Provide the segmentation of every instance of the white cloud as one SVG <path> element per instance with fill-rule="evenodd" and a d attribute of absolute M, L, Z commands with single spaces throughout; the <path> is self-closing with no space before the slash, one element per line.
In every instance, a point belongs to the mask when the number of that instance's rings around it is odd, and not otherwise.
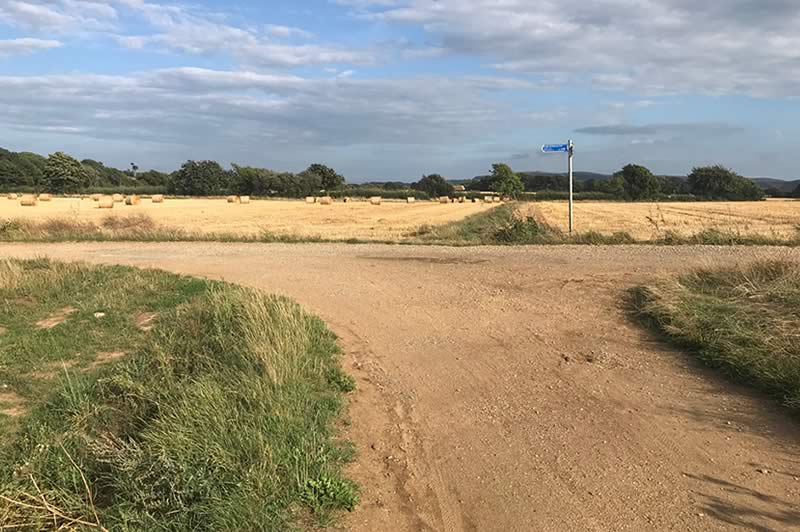
<path fill-rule="evenodd" d="M 687 93 L 718 94 L 745 94 L 759 96 L 796 95 L 800 86 L 800 71 L 797 67 L 799 42 L 796 29 L 800 24 L 800 3 L 790 0 L 746 0 L 699 3 L 687 0 L 647 0 L 640 2 L 625 0 L 543 0 L 536 2 L 521 0 L 395 0 L 337 0 L 340 4 L 352 6 L 357 17 L 389 23 L 421 26 L 451 54 L 479 55 L 486 58 L 499 70 L 520 74 L 561 73 L 578 82 L 588 78 L 598 87 L 652 94 Z"/>
<path fill-rule="evenodd" d="M 106 29 L 117 17 L 117 12 L 112 6 L 102 0 L 95 1 L 81 0 L 5 0 L 0 3 L 0 20 L 12 25 L 35 31 L 63 33 L 75 31 L 86 31 Z"/>
<path fill-rule="evenodd" d="M 55 40 L 47 40 L 32 38 L 19 38 L 17 39 L 0 40 L 0 58 L 16 55 L 23 55 L 32 53 L 36 51 L 56 48 L 62 46 L 62 42 Z"/>
<path fill-rule="evenodd" d="M 290 38 L 295 37 L 305 39 L 311 39 L 316 38 L 314 34 L 300 28 L 278 25 L 268 24 L 266 28 L 267 33 L 272 36 L 282 38 Z"/>

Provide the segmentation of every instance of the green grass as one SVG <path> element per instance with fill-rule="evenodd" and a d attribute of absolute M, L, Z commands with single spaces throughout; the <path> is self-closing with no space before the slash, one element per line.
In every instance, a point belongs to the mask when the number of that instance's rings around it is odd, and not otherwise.
<path fill-rule="evenodd" d="M 421 228 L 414 236 L 417 243 L 453 245 L 547 245 L 570 244 L 631 244 L 635 242 L 627 233 L 619 233 L 609 236 L 594 232 L 571 235 L 562 232 L 533 217 L 520 217 L 515 204 L 503 204 L 488 211 L 473 215 L 461 220 L 438 226 Z"/>
<path fill-rule="evenodd" d="M 655 286 L 638 288 L 633 291 L 632 303 L 640 318 L 670 341 L 688 349 L 707 364 L 742 382 L 755 386 L 775 396 L 794 411 L 800 411 L 800 286 L 800 264 L 788 261 L 758 261 L 746 266 L 737 266 L 718 269 L 704 269 Z"/>
<path fill-rule="evenodd" d="M 101 528 L 112 530 L 286 530 L 331 525 L 338 511 L 355 507 L 357 488 L 340 470 L 353 456 L 352 446 L 336 437 L 337 425 L 343 421 L 346 394 L 355 384 L 340 368 L 336 339 L 320 319 L 304 313 L 294 302 L 248 289 L 150 270 L 65 264 L 43 260 L 0 262 L 0 367 L 0 417 L 0 524 L 24 529 Z M 44 330 L 35 324 L 68 307 L 75 309 L 62 324 Z M 140 330 L 134 318 L 142 312 L 158 313 L 153 331 Z M 125 352 L 126 356 L 100 363 L 107 352 Z"/>

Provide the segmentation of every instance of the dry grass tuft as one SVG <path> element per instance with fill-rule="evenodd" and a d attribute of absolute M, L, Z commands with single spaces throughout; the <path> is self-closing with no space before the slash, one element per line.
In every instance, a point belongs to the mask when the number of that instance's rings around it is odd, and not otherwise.
<path fill-rule="evenodd" d="M 800 410 L 800 331 L 800 264 L 794 261 L 769 260 L 717 269 L 704 269 L 649 287 L 636 289 L 633 293 L 634 307 L 643 318 L 669 339 L 689 349 L 710 366 L 719 368 L 740 381 L 759 387 L 779 397 L 791 408 Z"/>

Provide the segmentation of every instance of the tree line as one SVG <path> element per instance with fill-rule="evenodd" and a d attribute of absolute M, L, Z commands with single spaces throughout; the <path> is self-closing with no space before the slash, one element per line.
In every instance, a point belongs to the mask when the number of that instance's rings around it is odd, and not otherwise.
<path fill-rule="evenodd" d="M 424 175 L 415 183 L 391 182 L 375 182 L 360 184 L 348 184 L 345 177 L 326 165 L 316 163 L 299 173 L 274 171 L 269 169 L 232 164 L 230 169 L 225 169 L 216 161 L 188 161 L 171 174 L 151 170 L 138 173 L 138 166 L 132 162 L 129 169 L 121 170 L 90 159 L 78 160 L 62 152 L 57 152 L 46 157 L 30 152 L 13 152 L 0 148 L 0 190 L 38 190 L 56 193 L 72 193 L 92 190 L 148 187 L 152 190 L 178 195 L 199 196 L 234 194 L 259 196 L 300 197 L 323 193 L 338 195 L 382 195 L 388 197 L 404 197 L 410 195 L 422 198 L 454 195 L 454 185 L 439 174 Z M 722 166 L 697 167 L 686 177 L 655 175 L 645 166 L 629 164 L 608 178 L 575 181 L 575 192 L 584 196 L 634 201 L 668 199 L 756 200 L 764 198 L 764 191 L 758 184 Z M 507 164 L 495 163 L 488 175 L 478 176 L 464 183 L 466 191 L 475 193 L 488 191 L 517 198 L 526 193 L 537 193 L 537 197 L 547 197 L 547 193 L 565 193 L 570 184 L 566 175 L 516 172 Z M 793 195 L 800 198 L 800 186 Z"/>
<path fill-rule="evenodd" d="M 574 181 L 574 192 L 587 195 L 594 193 L 610 198 L 632 201 L 668 199 L 695 199 L 741 201 L 751 201 L 763 199 L 766 193 L 758 184 L 721 165 L 696 167 L 685 178 L 676 176 L 657 176 L 644 166 L 630 163 L 607 179 L 591 179 L 584 181 Z M 517 195 L 521 192 L 564 192 L 569 190 L 569 180 L 567 175 L 556 175 L 522 173 L 518 174 L 520 183 L 508 179 L 509 172 L 514 173 L 505 165 L 494 165 L 492 174 L 477 177 L 465 184 L 467 190 L 491 190 L 510 195 Z M 800 186 L 795 194 L 800 198 Z"/>

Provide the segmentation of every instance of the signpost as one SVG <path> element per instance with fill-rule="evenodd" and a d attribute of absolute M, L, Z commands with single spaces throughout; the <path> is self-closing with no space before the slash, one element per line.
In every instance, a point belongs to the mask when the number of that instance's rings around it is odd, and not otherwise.
<path fill-rule="evenodd" d="M 574 228 L 574 202 L 573 197 L 574 191 L 573 168 L 573 163 L 574 145 L 571 139 L 565 144 L 546 144 L 542 146 L 542 151 L 545 153 L 567 153 L 568 155 L 569 192 L 569 232 L 572 233 Z"/>

